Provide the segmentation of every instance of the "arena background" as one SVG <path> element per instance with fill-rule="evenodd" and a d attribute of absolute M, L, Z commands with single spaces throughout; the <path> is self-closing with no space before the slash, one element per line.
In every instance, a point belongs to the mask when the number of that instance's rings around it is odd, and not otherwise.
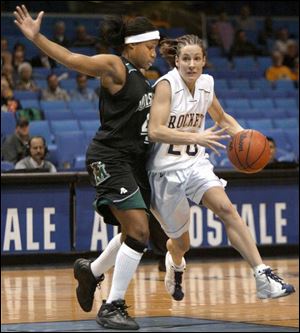
<path fill-rule="evenodd" d="M 272 54 L 280 29 L 287 29 L 289 39 L 299 45 L 299 7 L 296 1 L 274 1 L 270 2 L 252 1 L 113 1 L 23 1 L 31 13 L 46 12 L 42 23 L 41 32 L 51 39 L 55 23 L 62 20 L 66 27 L 66 35 L 70 43 L 68 48 L 75 52 L 91 55 L 100 52 L 117 52 L 105 46 L 99 35 L 99 27 L 105 14 L 118 14 L 129 16 L 146 15 L 158 26 L 162 36 L 176 37 L 186 33 L 196 33 L 205 40 L 208 52 L 208 64 L 204 71 L 214 77 L 216 94 L 225 110 L 232 115 L 246 128 L 256 129 L 277 141 L 277 157 L 280 162 L 277 167 L 249 175 L 235 172 L 224 151 L 219 158 L 210 151 L 210 157 L 216 168 L 217 175 L 228 180 L 227 193 L 248 225 L 262 255 L 271 258 L 298 258 L 299 220 L 299 118 L 298 53 L 294 55 L 295 61 L 292 70 L 295 75 L 295 80 L 278 80 L 272 83 L 265 78 L 266 71 L 272 64 Z M 14 96 L 22 103 L 22 110 L 8 112 L 1 104 L 1 144 L 14 130 L 18 117 L 25 116 L 30 120 L 30 134 L 35 135 L 42 134 L 46 139 L 49 152 L 47 156 L 56 166 L 59 172 L 55 174 L 37 173 L 13 173 L 13 163 L 1 160 L 1 253 L 2 269 L 8 270 L 15 266 L 54 264 L 62 263 L 69 265 L 79 256 L 90 258 L 96 257 L 118 230 L 104 224 L 101 217 L 94 212 L 92 206 L 94 191 L 89 184 L 84 165 L 86 146 L 99 126 L 98 113 L 98 101 L 43 101 L 39 92 L 21 91 L 14 88 Z M 201 207 L 193 206 L 191 210 L 191 225 L 190 232 L 192 249 L 187 253 L 187 258 L 200 258 L 210 260 L 240 258 L 239 254 L 231 248 L 220 220 L 209 211 Z M 241 55 L 224 50 L 224 45 L 215 35 L 215 27 L 221 13 L 225 13 L 236 34 L 238 20 L 242 6 L 248 6 L 250 10 L 248 29 L 244 29 L 247 38 L 254 46 Z M 16 42 L 25 45 L 25 60 L 30 62 L 40 51 L 22 35 L 14 24 L 12 13 L 20 2 L 14 1 L 1 1 L 1 36 L 7 40 L 8 47 L 0 52 L 13 52 Z M 33 67 L 33 78 L 41 90 L 46 88 L 46 76 L 53 71 L 60 77 L 60 86 L 70 92 L 76 88 L 76 73 L 56 63 L 54 68 Z M 76 37 L 76 29 L 79 24 L 84 25 L 88 34 L 93 37 L 93 44 L 86 46 L 75 46 L 71 44 Z M 151 82 L 168 71 L 168 65 L 159 55 L 149 75 Z M 272 20 L 272 32 L 269 36 L 264 29 L 265 20 L 269 16 Z M 97 91 L 99 80 L 88 78 L 88 88 Z M 143 259 L 144 264 L 152 263 L 154 257 L 150 249 Z M 298 327 L 298 316 L 295 321 L 282 326 Z M 13 326 L 18 330 L 33 329 L 23 326 Z M 207 119 L 207 127 L 211 126 L 213 120 Z M 3 324 L 11 322 L 5 316 Z M 3 325 L 3 329 L 8 330 L 13 327 Z M 27 110 L 35 110 L 35 117 Z M 298 278 L 298 267 L 294 273 Z M 284 169 L 292 164 L 292 168 Z"/>

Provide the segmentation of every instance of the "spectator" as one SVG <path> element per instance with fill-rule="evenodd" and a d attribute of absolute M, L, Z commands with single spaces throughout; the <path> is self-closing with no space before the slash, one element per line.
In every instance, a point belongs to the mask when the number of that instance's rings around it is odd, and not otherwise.
<path fill-rule="evenodd" d="M 8 41 L 5 37 L 1 36 L 1 56 L 2 64 L 6 64 L 8 63 L 10 64 L 12 60 L 12 55 L 10 51 L 9 50 L 8 45 Z"/>
<path fill-rule="evenodd" d="M 230 52 L 231 57 L 240 56 L 255 56 L 260 54 L 261 52 L 257 49 L 255 45 L 248 40 L 246 34 L 244 30 L 238 30 L 235 35 L 235 39 Z"/>
<path fill-rule="evenodd" d="M 277 152 L 277 148 L 275 140 L 271 137 L 267 137 L 268 143 L 269 141 L 270 150 L 271 154 L 270 159 L 268 163 L 265 168 L 266 169 L 270 169 L 289 168 L 295 168 L 299 166 L 298 162 L 294 160 L 292 161 L 279 161 L 276 157 Z"/>
<path fill-rule="evenodd" d="M 47 56 L 45 53 L 40 50 L 39 54 L 32 58 L 31 61 L 31 65 L 34 67 L 42 67 L 50 69 L 56 67 L 57 65 L 55 61 Z"/>
<path fill-rule="evenodd" d="M 289 36 L 290 35 L 288 29 L 286 28 L 280 28 L 278 32 L 277 33 L 277 37 L 274 44 L 273 49 L 273 51 L 278 51 L 282 53 L 284 56 L 287 52 L 288 42 L 294 39 L 290 39 Z"/>
<path fill-rule="evenodd" d="M 72 44 L 73 47 L 92 47 L 94 46 L 96 41 L 95 38 L 87 34 L 86 29 L 84 25 L 78 25 L 76 29 L 76 36 Z"/>
<path fill-rule="evenodd" d="M 217 24 L 216 22 L 212 22 L 210 25 L 208 33 L 208 46 L 215 47 L 222 47 L 222 44 L 221 37 L 220 37 L 218 29 Z"/>
<path fill-rule="evenodd" d="M 25 58 L 25 54 L 23 50 L 22 49 L 18 49 L 16 50 L 15 50 L 12 56 L 12 64 L 14 68 L 15 72 L 17 72 L 19 65 L 20 65 L 25 62 L 26 62 Z"/>
<path fill-rule="evenodd" d="M 272 64 L 266 71 L 266 79 L 273 82 L 279 80 L 287 79 L 288 80 L 296 80 L 294 73 L 286 66 L 283 65 L 283 55 L 278 51 L 274 51 L 272 54 Z"/>
<path fill-rule="evenodd" d="M 8 112 L 15 112 L 18 110 L 22 109 L 22 107 L 20 101 L 14 98 L 13 91 L 10 86 L 8 81 L 7 80 L 3 75 L 1 78 L 1 111 Z"/>
<path fill-rule="evenodd" d="M 3 160 L 11 162 L 15 164 L 20 160 L 26 156 L 26 151 L 28 143 L 30 138 L 29 133 L 29 124 L 28 120 L 20 117 L 17 121 L 15 133 L 7 137 L 3 144 L 2 149 L 2 156 Z"/>
<path fill-rule="evenodd" d="M 291 39 L 287 41 L 287 45 L 286 52 L 283 59 L 283 65 L 287 66 L 288 67 L 293 71 L 295 71 L 295 65 L 296 65 L 295 61 L 298 57 L 298 47 L 297 42 Z"/>
<path fill-rule="evenodd" d="M 65 23 L 62 21 L 57 21 L 54 26 L 53 41 L 59 44 L 60 45 L 67 47 L 70 45 L 70 41 L 68 39 L 65 35 Z"/>
<path fill-rule="evenodd" d="M 77 74 L 76 80 L 77 84 L 77 88 L 71 91 L 70 93 L 71 99 L 75 99 L 78 100 L 83 101 L 87 100 L 92 102 L 97 100 L 99 98 L 93 90 L 87 87 L 87 76 L 83 74 Z"/>
<path fill-rule="evenodd" d="M 19 79 L 16 84 L 16 89 L 18 90 L 33 91 L 37 91 L 39 90 L 32 78 L 32 67 L 30 63 L 26 62 L 20 64 L 18 68 Z"/>
<path fill-rule="evenodd" d="M 256 24 L 255 20 L 249 15 L 251 14 L 249 6 L 245 5 L 241 7 L 240 14 L 236 21 L 236 28 L 239 29 L 249 31 L 256 31 Z"/>
<path fill-rule="evenodd" d="M 257 37 L 258 44 L 262 47 L 263 51 L 263 55 L 270 55 L 271 52 L 270 47 L 270 42 L 274 41 L 275 37 L 275 33 L 273 27 L 273 21 L 271 16 L 267 16 L 264 21 L 264 28 L 258 34 L 258 39 Z"/>
<path fill-rule="evenodd" d="M 47 78 L 48 88 L 42 90 L 42 100 L 49 100 L 47 101 L 54 100 L 61 100 L 68 101 L 70 100 L 70 96 L 68 95 L 67 91 L 59 87 L 59 83 L 57 75 L 53 74 L 49 74 Z"/>
<path fill-rule="evenodd" d="M 43 169 L 53 173 L 57 171 L 54 165 L 49 161 L 45 160 L 46 155 L 48 150 L 46 144 L 44 137 L 40 136 L 33 136 L 28 143 L 27 152 L 27 156 L 15 164 L 15 169 Z"/>
<path fill-rule="evenodd" d="M 216 24 L 216 28 L 221 42 L 221 45 L 224 51 L 225 55 L 229 54 L 231 48 L 234 40 L 234 28 L 231 23 L 228 19 L 227 13 L 224 11 L 222 11 L 219 16 L 219 17 L 218 21 L 214 24 Z"/>
<path fill-rule="evenodd" d="M 11 63 L 4 63 L 2 67 L 1 77 L 5 77 L 8 83 L 10 88 L 13 89 L 15 88 L 15 78 L 14 69 Z"/>

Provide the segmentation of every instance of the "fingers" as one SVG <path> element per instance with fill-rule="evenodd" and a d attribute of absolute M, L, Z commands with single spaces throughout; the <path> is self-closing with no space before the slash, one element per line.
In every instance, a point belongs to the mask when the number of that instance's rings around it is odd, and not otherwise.
<path fill-rule="evenodd" d="M 23 21 L 23 20 L 19 14 L 18 12 L 14 11 L 13 13 L 16 19 L 15 23 L 17 20 L 18 23 L 22 23 Z"/>
<path fill-rule="evenodd" d="M 24 6 L 26 5 L 22 5 L 22 9 L 25 16 L 25 17 L 28 16 L 29 16 L 29 14 L 26 7 Z"/>
<path fill-rule="evenodd" d="M 22 9 L 18 6 L 16 8 L 17 12 L 23 21 L 25 19 L 25 15 Z"/>
<path fill-rule="evenodd" d="M 14 20 L 14 23 L 20 28 L 21 28 L 21 24 L 16 20 Z"/>
<path fill-rule="evenodd" d="M 213 152 L 219 156 L 220 156 L 220 154 L 218 150 L 216 148 L 209 144 L 207 144 L 207 147 L 211 149 Z"/>
<path fill-rule="evenodd" d="M 41 21 L 44 14 L 43 10 L 42 12 L 39 13 L 37 19 L 39 21 Z"/>

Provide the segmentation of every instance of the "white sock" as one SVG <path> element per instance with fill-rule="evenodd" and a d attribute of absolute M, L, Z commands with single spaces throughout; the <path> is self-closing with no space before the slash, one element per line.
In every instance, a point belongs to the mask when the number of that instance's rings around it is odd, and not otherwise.
<path fill-rule="evenodd" d="M 255 275 L 256 275 L 260 272 L 268 267 L 268 266 L 265 265 L 265 264 L 261 264 L 253 268 Z"/>
<path fill-rule="evenodd" d="M 132 278 L 143 255 L 143 253 L 140 253 L 127 246 L 124 242 L 120 248 L 117 255 L 115 265 L 110 293 L 106 303 L 110 303 L 113 301 L 120 299 L 124 299 L 126 291 L 130 282 Z"/>
<path fill-rule="evenodd" d="M 121 233 L 120 233 L 115 236 L 115 237 L 111 239 L 107 246 L 101 254 L 96 260 L 91 263 L 91 270 L 94 276 L 97 277 L 106 272 L 115 264 L 116 257 L 119 249 L 120 249 L 121 245 Z"/>
<path fill-rule="evenodd" d="M 181 265 L 179 265 L 179 266 L 174 263 L 172 257 L 172 256 L 169 252 L 169 259 L 171 264 L 175 269 L 177 271 L 182 271 L 185 267 L 185 261 L 183 257 L 182 259 Z"/>

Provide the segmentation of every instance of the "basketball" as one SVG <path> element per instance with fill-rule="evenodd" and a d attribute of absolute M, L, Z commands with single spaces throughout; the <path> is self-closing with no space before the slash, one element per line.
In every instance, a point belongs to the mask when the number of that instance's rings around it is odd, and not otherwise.
<path fill-rule="evenodd" d="M 261 171 L 267 164 L 270 158 L 270 151 L 269 144 L 267 138 L 263 134 L 255 130 L 250 129 L 239 132 L 233 136 L 227 147 L 227 151 L 228 157 L 231 162 L 236 169 L 241 172 L 246 173 L 255 173 Z"/>

